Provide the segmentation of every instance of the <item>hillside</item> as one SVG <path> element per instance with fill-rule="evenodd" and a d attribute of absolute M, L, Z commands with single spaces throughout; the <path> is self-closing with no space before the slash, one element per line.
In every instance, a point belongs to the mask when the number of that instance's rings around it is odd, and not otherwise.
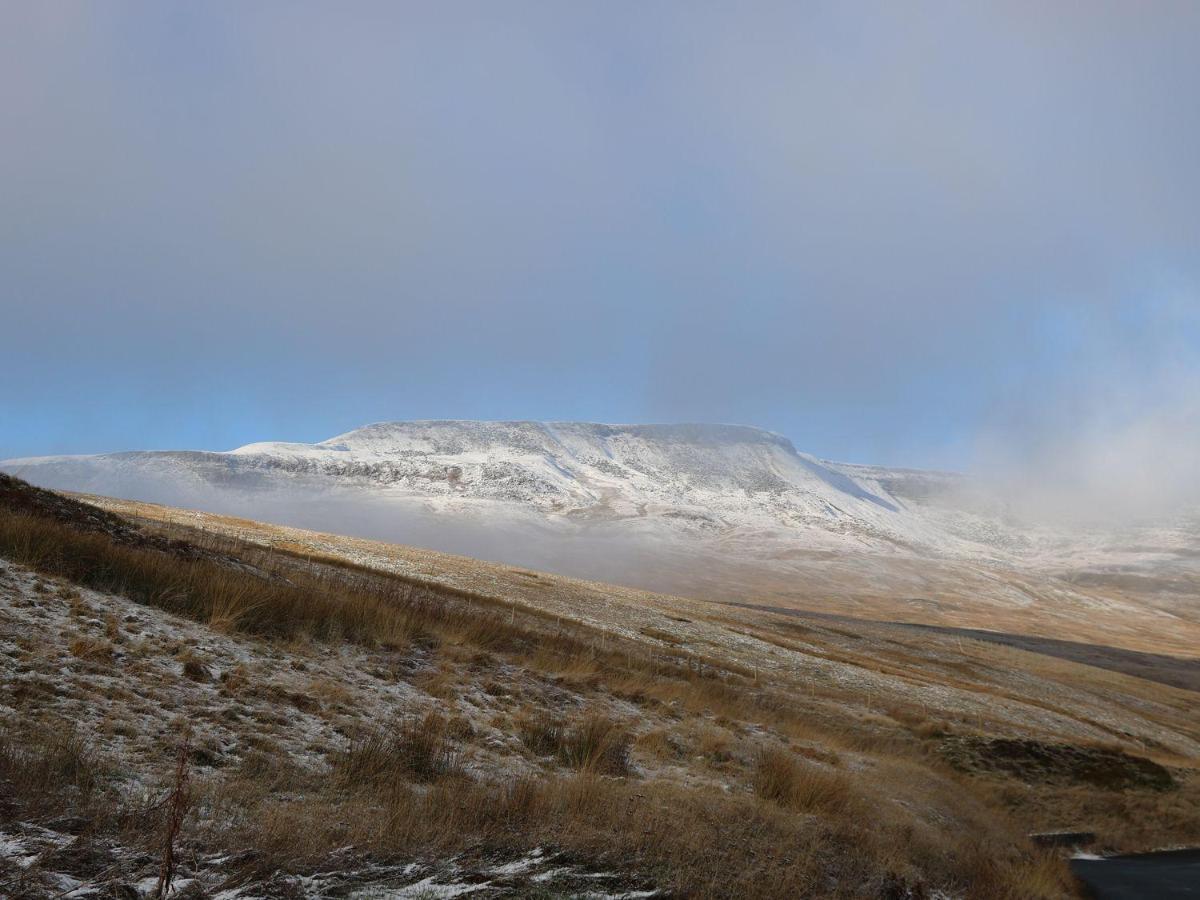
<path fill-rule="evenodd" d="M 6 478 L 0 496 L 0 842 L 0 885 L 12 896 L 145 894 L 152 889 L 165 845 L 175 848 L 181 888 L 222 898 L 316 896 L 477 897 L 1061 897 L 1075 890 L 1059 855 L 1038 851 L 1025 837 L 1031 831 L 1084 827 L 1097 833 L 1096 849 L 1140 849 L 1200 839 L 1200 741 L 1193 690 L 965 636 L 678 598 L 424 551 L 134 503 L 119 515 Z M 181 828 L 168 843 L 163 822 L 183 743 L 188 790 Z"/>

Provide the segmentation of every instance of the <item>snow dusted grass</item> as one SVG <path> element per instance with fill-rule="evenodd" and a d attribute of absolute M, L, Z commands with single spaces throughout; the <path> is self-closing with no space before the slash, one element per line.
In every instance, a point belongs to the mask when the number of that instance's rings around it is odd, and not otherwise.
<path fill-rule="evenodd" d="M 114 573 L 82 575 L 61 532 L 41 530 L 58 550 L 44 554 L 26 544 L 27 567 L 0 560 L 0 831 L 28 849 L 47 827 L 68 847 L 103 844 L 106 863 L 71 862 L 77 881 L 116 866 L 106 879 L 133 885 L 153 873 L 157 813 L 180 736 L 190 730 L 195 801 L 183 830 L 185 877 L 226 898 L 365 891 L 379 897 L 462 890 L 481 897 L 637 893 L 702 897 L 899 895 L 920 889 L 987 898 L 1061 896 L 1070 888 L 1060 861 L 1038 855 L 1024 833 L 1084 822 L 1127 849 L 1200 837 L 1192 694 L 1003 648 L 884 629 L 834 629 L 746 612 L 589 586 L 578 592 L 547 575 L 513 600 L 480 590 L 483 565 L 472 583 L 442 583 L 297 551 L 281 553 L 214 535 L 183 555 L 137 546 L 188 572 L 218 569 L 228 584 L 304 593 L 331 607 L 344 599 L 356 612 L 335 626 L 306 619 L 316 605 L 300 604 L 300 628 L 285 624 L 286 605 L 255 618 L 212 614 L 218 606 L 122 587 Z M 1021 735 L 1060 741 L 1120 740 L 1127 751 L 1169 760 L 1179 788 L 1167 792 L 1107 791 L 949 768 L 939 749 L 947 735 Z M 353 626 L 370 600 L 390 627 L 385 641 Z M 29 885 L 69 872 L 29 863 Z M 98 554 L 103 564 L 143 558 Z"/>
<path fill-rule="evenodd" d="M 82 532 L 66 524 L 27 514 L 0 510 L 0 555 L 29 565 L 42 572 L 102 591 L 116 592 L 140 602 L 230 630 L 268 637 L 295 637 L 300 635 L 377 644 L 400 643 L 409 635 L 408 623 L 398 609 L 379 596 L 340 590 L 335 597 L 327 587 L 312 583 L 303 585 L 270 580 L 202 558 L 176 556 L 151 548 L 118 543 L 106 534 Z"/>
<path fill-rule="evenodd" d="M 447 723 L 439 713 L 432 712 L 420 720 L 412 720 L 367 734 L 355 741 L 344 751 L 335 756 L 332 763 L 334 777 L 345 787 L 414 782 L 425 783 L 462 774 L 453 744 L 447 735 Z"/>

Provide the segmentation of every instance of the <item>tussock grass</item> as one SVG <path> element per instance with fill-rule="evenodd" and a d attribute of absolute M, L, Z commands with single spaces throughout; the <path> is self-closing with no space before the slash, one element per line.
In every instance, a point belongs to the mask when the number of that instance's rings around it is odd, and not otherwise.
<path fill-rule="evenodd" d="M 1062 865 L 1023 845 L 1031 808 L 1053 828 L 1064 818 L 1109 823 L 1112 806 L 1146 839 L 1164 820 L 1183 834 L 1197 822 L 1194 787 L 1167 796 L 1119 798 L 1055 788 L 1040 797 L 1007 783 L 999 787 L 941 769 L 930 743 L 940 736 L 922 706 L 866 703 L 838 685 L 805 685 L 806 698 L 730 661 L 598 632 L 495 597 L 378 572 L 338 560 L 252 548 L 229 539 L 190 538 L 206 553 L 170 553 L 160 543 L 141 546 L 26 513 L 0 510 L 0 553 L 47 574 L 114 593 L 230 631 L 276 640 L 271 654 L 312 654 L 311 641 L 360 643 L 383 671 L 428 673 L 429 683 L 445 701 L 490 680 L 497 684 L 491 722 L 512 730 L 531 754 L 556 764 L 540 777 L 485 780 L 475 762 L 491 749 L 471 748 L 471 775 L 458 764 L 461 744 L 474 739 L 472 723 L 432 715 L 363 734 L 342 751 L 318 746 L 331 768 L 312 771 L 288 764 L 285 753 L 247 733 L 240 764 L 206 775 L 209 846 L 248 848 L 265 872 L 319 862 L 339 846 L 408 857 L 462 852 L 523 852 L 539 844 L 648 875 L 668 893 L 691 897 L 814 896 L 918 896 L 936 887 L 967 897 L 1059 897 L 1069 892 Z M 20 781 L 23 796 L 79 797 L 95 765 L 79 745 L 77 770 L 65 754 L 0 740 L 0 782 Z M 217 683 L 223 698 L 262 696 L 268 662 L 226 669 Z M 278 694 L 284 725 L 288 704 L 333 707 L 349 705 L 338 685 L 314 680 L 306 690 Z M 616 696 L 622 716 L 636 703 L 645 778 L 629 779 L 630 727 L 599 713 Z M 688 771 L 686 784 L 654 777 L 653 758 Z M 533 712 L 542 706 L 583 710 L 577 714 Z M 780 741 L 806 744 L 798 750 L 780 749 Z M 868 797 L 882 801 L 865 814 Z"/>
<path fill-rule="evenodd" d="M 411 781 L 428 783 L 461 773 L 457 756 L 447 734 L 447 723 L 439 714 L 432 713 L 421 719 L 412 719 L 370 733 L 353 742 L 347 750 L 334 757 L 332 765 L 336 779 L 346 788 Z"/>
<path fill-rule="evenodd" d="M 802 812 L 841 816 L 859 802 L 849 779 L 843 772 L 824 768 L 816 764 L 800 761 L 789 751 L 777 748 L 767 748 L 759 752 L 753 777 L 754 792 L 759 797 Z"/>
<path fill-rule="evenodd" d="M 522 710 L 516 718 L 513 727 L 522 744 L 534 755 L 540 757 L 553 757 L 562 765 L 580 772 L 598 775 L 624 776 L 630 774 L 630 755 L 633 742 L 632 736 L 625 727 L 605 716 L 595 713 L 584 713 L 571 722 L 566 722 L 541 710 L 532 712 Z"/>
<path fill-rule="evenodd" d="M 923 877 L 964 897 L 997 900 L 1064 897 L 1070 891 L 1062 861 L 1013 847 L 1010 836 L 965 804 L 962 833 L 935 833 L 883 814 L 867 822 L 851 811 L 799 817 L 792 808 L 745 793 L 686 788 L 662 782 L 600 778 L 592 770 L 564 776 L 486 781 L 457 776 L 440 765 L 438 743 L 420 737 L 440 730 L 437 720 L 412 720 L 399 729 L 376 735 L 334 759 L 334 779 L 325 779 L 264 754 L 248 754 L 232 782 L 197 784 L 208 825 L 193 822 L 187 839 L 207 845 L 251 849 L 239 877 L 327 864 L 329 852 L 351 844 L 366 851 L 405 856 L 526 852 L 530 846 L 554 846 L 582 859 L 604 859 L 606 865 L 641 871 L 669 895 L 699 898 L 919 896 L 928 889 Z M 70 732 L 0 732 L 0 778 L 13 785 L 28 813 L 76 809 L 95 792 L 102 768 L 92 752 Z M 121 807 L 94 805 L 95 821 L 109 822 L 127 836 L 155 835 L 156 810 Z"/>
<path fill-rule="evenodd" d="M 557 754 L 563 764 L 581 772 L 621 776 L 629 774 L 630 768 L 629 758 L 632 741 L 630 734 L 624 727 L 604 716 L 589 713 L 569 728 L 561 732 Z"/>
<path fill-rule="evenodd" d="M 262 853 L 256 864 L 267 871 L 319 858 L 331 848 L 352 844 L 388 852 L 446 855 L 462 852 L 524 853 L 531 845 L 552 846 L 579 858 L 603 858 L 610 868 L 624 867 L 650 875 L 667 895 L 693 898 L 922 896 L 929 892 L 929 877 L 958 896 L 991 900 L 1030 900 L 1068 896 L 1068 883 L 1062 863 L 1013 846 L 1011 838 L 987 822 L 974 821 L 959 835 L 912 829 L 886 815 L 867 821 L 861 815 L 797 815 L 794 809 L 747 794 L 600 777 L 590 771 L 576 774 L 497 782 L 445 778 L 427 786 L 406 787 L 347 800 L 328 795 L 311 796 L 304 802 L 280 802 L 268 795 L 241 819 L 233 839 Z"/>
<path fill-rule="evenodd" d="M 183 675 L 193 681 L 200 682 L 209 682 L 212 678 L 212 673 L 201 658 L 189 652 L 182 655 L 181 660 L 182 665 L 181 667 Z"/>
<path fill-rule="evenodd" d="M 88 744 L 71 729 L 34 727 L 21 729 L 7 728 L 0 730 L 0 780 L 6 793 L 35 814 L 56 812 L 64 808 L 78 808 L 87 806 L 99 784 L 102 773 L 100 762 Z"/>
<path fill-rule="evenodd" d="M 515 731 L 524 746 L 534 755 L 542 757 L 555 754 L 560 746 L 563 738 L 563 726 L 559 720 L 542 711 L 521 711 L 514 724 Z"/>
<path fill-rule="evenodd" d="M 692 708 L 745 709 L 747 702 L 765 710 L 778 704 L 761 692 L 746 692 L 754 674 L 733 662 L 665 647 L 648 654 L 646 648 L 576 623 L 567 627 L 548 613 L 468 590 L 375 570 L 338 559 L 256 548 L 210 535 L 207 542 L 157 539 L 145 546 L 118 541 L 105 532 L 79 530 L 57 519 L 0 506 L 0 554 L 39 571 L 203 622 L 219 630 L 279 639 L 345 640 L 372 646 L 402 647 L 412 643 L 444 643 L 515 656 L 539 671 L 557 672 L 575 684 L 595 687 L 602 676 L 620 675 L 619 687 L 631 693 L 667 700 L 686 696 Z M 178 549 L 178 554 L 162 550 L 161 544 Z"/>
<path fill-rule="evenodd" d="M 70 653 L 79 659 L 97 662 L 108 662 L 112 660 L 113 654 L 113 646 L 109 641 L 86 636 L 78 636 L 71 641 L 68 648 Z"/>

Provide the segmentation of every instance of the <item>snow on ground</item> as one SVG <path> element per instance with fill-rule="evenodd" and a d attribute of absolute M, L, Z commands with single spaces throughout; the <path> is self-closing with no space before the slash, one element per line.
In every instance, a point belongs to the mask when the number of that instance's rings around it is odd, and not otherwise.
<path fill-rule="evenodd" d="M 416 686 L 438 671 L 419 647 L 400 653 L 369 650 L 348 645 L 287 644 L 219 633 L 205 626 L 110 594 L 72 587 L 0 558 L 0 724 L 41 722 L 45 728 L 74 730 L 108 760 L 121 761 L 110 771 L 125 796 L 152 801 L 160 796 L 183 730 L 190 732 L 193 772 L 218 776 L 261 748 L 293 764 L 323 771 L 330 753 L 368 726 L 421 715 L 432 709 L 466 718 L 473 733 L 456 751 L 467 772 L 481 778 L 508 778 L 542 771 L 512 732 L 495 727 L 521 704 L 538 697 L 572 708 L 579 700 L 497 660 L 489 677 L 507 680 L 519 698 L 472 683 L 433 695 Z M 277 875 L 271 884 L 227 885 L 229 856 L 212 856 L 184 868 L 171 896 L 185 896 L 191 883 L 225 900 L 253 900 L 277 896 L 411 898 L 522 896 L 520 884 L 544 883 L 590 897 L 652 897 L 653 891 L 628 891 L 629 878 L 595 872 L 540 847 L 521 857 L 486 861 L 427 860 L 378 863 L 349 855 L 309 874 Z M 157 881 L 157 863 L 143 852 L 104 843 L 99 848 L 69 833 L 27 822 L 7 822 L 0 830 L 0 896 L 15 883 L 28 895 L 91 896 L 100 891 L 70 860 L 103 856 L 106 886 L 119 874 L 138 896 L 150 896 Z M 614 699 L 610 711 L 629 721 L 639 715 L 635 706 Z M 71 869 L 55 869 L 60 856 Z"/>
<path fill-rule="evenodd" d="M 332 854 L 325 864 L 306 874 L 275 873 L 265 879 L 244 880 L 237 872 L 234 857 L 207 855 L 183 863 L 166 896 L 179 898 L 205 896 L 217 900 L 272 900 L 283 897 L 322 900 L 329 897 L 356 900 L 444 900 L 462 896 L 481 899 L 526 897 L 531 889 L 551 889 L 563 896 L 594 900 L 629 900 L 659 896 L 657 889 L 640 887 L 636 878 L 596 871 L 567 860 L 558 853 L 537 848 L 526 855 L 503 861 L 473 860 L 458 857 L 441 861 L 375 862 L 356 857 L 348 850 Z M 107 841 L 95 841 L 30 823 L 12 822 L 0 830 L 0 891 L 14 891 L 13 896 L 51 896 L 60 898 L 125 897 L 152 898 L 159 880 L 157 860 L 140 850 Z M 95 871 L 81 872 L 79 859 L 87 858 Z"/>
<path fill-rule="evenodd" d="M 183 728 L 190 730 L 194 758 L 203 766 L 221 768 L 237 763 L 253 750 L 284 756 L 300 766 L 321 767 L 329 752 L 343 748 L 367 721 L 382 724 L 423 715 L 432 709 L 466 717 L 479 738 L 462 760 L 467 768 L 497 766 L 494 756 L 500 751 L 505 769 L 518 772 L 530 766 L 515 750 L 514 740 L 491 724 L 503 701 L 477 689 L 447 700 L 434 697 L 412 683 L 437 671 L 419 646 L 400 651 L 369 650 L 351 645 L 284 645 L 226 633 L 113 595 L 63 585 L 0 559 L 0 722 L 32 713 L 71 725 L 105 753 L 160 769 L 169 764 Z"/>

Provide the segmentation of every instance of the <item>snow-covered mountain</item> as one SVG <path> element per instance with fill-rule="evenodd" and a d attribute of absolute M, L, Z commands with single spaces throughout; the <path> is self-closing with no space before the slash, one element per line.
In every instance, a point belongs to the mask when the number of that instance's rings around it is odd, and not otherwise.
<path fill-rule="evenodd" d="M 675 534 L 751 534 L 797 540 L 814 549 L 846 546 L 907 547 L 932 552 L 985 552 L 1006 540 L 995 527 L 995 510 L 970 512 L 965 480 L 956 475 L 831 463 L 797 451 L 786 438 L 758 428 L 727 425 L 609 425 L 586 423 L 424 421 L 372 424 L 315 444 L 269 442 L 252 444 L 227 452 L 136 452 L 7 460 L 2 468 L 43 486 L 246 514 L 253 514 L 253 505 L 359 499 L 376 509 L 381 502 L 427 519 L 433 514 L 473 521 L 508 518 L 558 529 L 616 525 Z"/>
<path fill-rule="evenodd" d="M 832 463 L 797 451 L 785 437 L 755 428 L 729 425 L 611 425 L 580 423 L 422 421 L 373 424 L 315 444 L 260 442 L 225 452 L 138 452 L 7 460 L 0 468 L 42 486 L 179 506 L 313 530 L 389 541 L 632 586 L 715 599 L 838 609 L 867 617 L 908 617 L 975 626 L 987 621 L 984 612 L 1039 611 L 1057 620 L 1059 634 L 1102 610 L 1122 627 L 1145 616 L 1193 616 L 1200 589 L 1200 528 L 1153 524 L 1133 530 L 1078 530 L 1020 522 L 991 491 L 955 474 Z"/>

